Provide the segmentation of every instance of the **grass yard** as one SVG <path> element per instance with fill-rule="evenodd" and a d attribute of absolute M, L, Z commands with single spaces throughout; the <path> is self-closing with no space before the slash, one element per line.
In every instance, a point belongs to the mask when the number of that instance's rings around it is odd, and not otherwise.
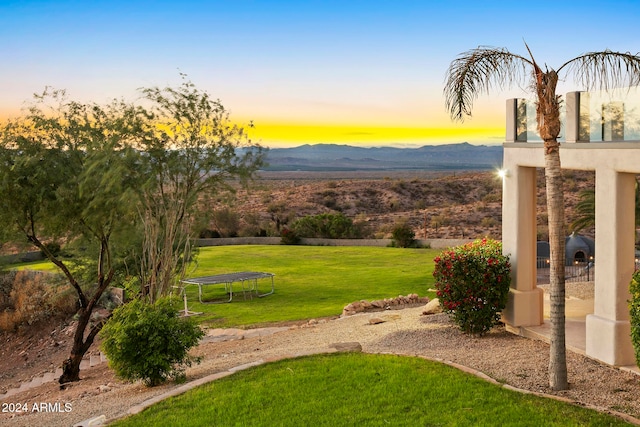
<path fill-rule="evenodd" d="M 55 273 L 60 272 L 59 268 L 48 260 L 41 261 L 31 262 L 18 263 L 9 265 L 7 269 L 16 270 L 33 270 L 49 272 Z"/>
<path fill-rule="evenodd" d="M 202 304 L 198 302 L 198 288 L 194 285 L 187 286 L 188 306 L 190 311 L 202 312 L 197 318 L 198 322 L 215 327 L 246 327 L 340 315 L 346 304 L 363 299 L 370 301 L 415 293 L 421 296 L 436 296 L 429 289 L 433 287 L 433 258 L 441 251 L 430 249 L 415 249 L 376 247 L 340 247 L 330 246 L 243 245 L 239 246 L 206 247 L 200 248 L 197 261 L 187 276 L 194 277 L 245 271 L 258 271 L 274 273 L 275 293 L 261 298 L 256 297 L 244 299 L 242 292 L 234 296 L 232 303 Z M 224 285 L 203 286 L 203 301 L 216 300 L 226 300 Z M 56 272 L 58 268 L 48 261 L 10 265 L 11 269 L 27 269 Z M 270 279 L 261 279 L 258 283 L 261 294 L 271 289 Z M 234 290 L 241 290 L 241 284 L 234 284 Z"/>
<path fill-rule="evenodd" d="M 469 426 L 473 425 L 518 426 L 614 426 L 627 424 L 616 418 L 588 409 L 548 399 L 507 390 L 449 366 L 417 358 L 356 353 L 311 356 L 275 362 L 248 369 L 199 387 L 182 395 L 165 400 L 136 415 L 112 424 L 116 426 L 243 426 L 388 426 Z"/>
<path fill-rule="evenodd" d="M 269 272 L 275 274 L 275 293 L 262 298 L 244 299 L 241 292 L 228 304 L 202 304 L 198 303 L 197 286 L 191 285 L 187 287 L 189 310 L 204 313 L 198 317 L 198 321 L 217 327 L 248 326 L 339 315 L 344 307 L 351 302 L 364 299 L 369 301 L 414 293 L 423 296 L 435 296 L 427 290 L 433 287 L 433 258 L 441 251 L 429 249 L 411 249 L 376 247 L 253 246 L 238 246 L 208 247 L 200 249 L 197 267 L 188 276 L 195 277 L 234 272 L 251 271 Z M 224 299 L 224 285 L 219 285 L 203 286 L 203 302 L 216 297 Z M 271 284 L 270 279 L 262 279 L 257 283 L 261 292 L 269 291 Z"/>

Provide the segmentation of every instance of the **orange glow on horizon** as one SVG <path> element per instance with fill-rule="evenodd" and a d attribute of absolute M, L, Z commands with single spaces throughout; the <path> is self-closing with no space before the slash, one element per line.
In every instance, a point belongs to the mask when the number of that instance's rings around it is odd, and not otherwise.
<path fill-rule="evenodd" d="M 249 136 L 254 142 L 273 147 L 292 146 L 306 144 L 329 143 L 359 145 L 429 144 L 463 142 L 500 143 L 504 141 L 505 129 L 501 127 L 474 127 L 459 125 L 455 127 L 419 127 L 397 126 L 347 125 L 298 124 L 266 123 L 268 124 L 256 124 L 254 128 L 247 129 Z"/>
<path fill-rule="evenodd" d="M 241 120 L 233 120 L 238 126 L 243 127 L 252 142 L 268 147 L 276 148 L 297 146 L 307 144 L 345 144 L 359 146 L 414 146 L 468 142 L 474 144 L 501 144 L 505 137 L 505 130 L 503 126 L 494 125 L 491 121 L 482 121 L 487 124 L 483 126 L 478 123 L 454 123 L 446 121 L 444 126 L 406 124 L 405 125 L 344 124 L 290 122 L 278 121 L 253 121 L 253 126 L 248 126 L 249 121 Z M 11 114 L 1 114 L 0 122 L 20 116 Z"/>

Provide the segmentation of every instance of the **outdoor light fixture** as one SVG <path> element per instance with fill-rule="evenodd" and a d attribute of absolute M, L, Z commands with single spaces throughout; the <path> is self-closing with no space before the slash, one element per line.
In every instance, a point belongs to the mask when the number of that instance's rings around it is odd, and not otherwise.
<path fill-rule="evenodd" d="M 502 179 L 506 178 L 508 175 L 508 170 L 504 169 L 499 169 L 497 172 L 498 176 Z"/>

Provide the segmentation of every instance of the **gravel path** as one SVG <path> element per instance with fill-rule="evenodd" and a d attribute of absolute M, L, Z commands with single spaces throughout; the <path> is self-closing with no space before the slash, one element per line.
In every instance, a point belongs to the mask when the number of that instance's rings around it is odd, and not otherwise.
<path fill-rule="evenodd" d="M 422 307 L 356 315 L 332 320 L 313 321 L 306 325 L 262 330 L 234 336 L 233 331 L 217 332 L 205 338 L 194 352 L 204 357 L 202 363 L 189 369 L 187 374 L 190 381 L 246 364 L 306 354 L 329 351 L 334 343 L 359 342 L 365 352 L 416 355 L 453 362 L 481 372 L 500 382 L 529 391 L 551 394 L 606 411 L 622 412 L 640 418 L 640 376 L 602 364 L 580 355 L 568 353 L 570 390 L 555 393 L 549 389 L 547 372 L 549 348 L 546 343 L 516 336 L 499 327 L 482 338 L 469 337 L 458 331 L 443 314 L 422 316 Z M 0 425 L 31 426 L 35 425 L 66 426 L 103 414 L 109 420 L 125 415 L 132 407 L 180 387 L 174 384 L 149 389 L 138 383 L 129 384 L 116 380 L 110 370 L 104 365 L 86 370 L 81 382 L 61 391 L 52 383 L 12 397 L 11 402 L 25 402 L 29 405 L 39 402 L 58 403 L 62 410 L 53 412 L 27 412 L 20 415 L 0 413 Z M 385 322 L 372 324 L 376 318 Z M 65 402 L 71 410 L 64 412 Z"/>

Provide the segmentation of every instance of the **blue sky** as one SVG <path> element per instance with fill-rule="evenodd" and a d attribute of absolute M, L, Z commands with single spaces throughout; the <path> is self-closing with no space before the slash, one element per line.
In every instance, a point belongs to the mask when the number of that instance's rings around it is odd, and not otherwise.
<path fill-rule="evenodd" d="M 50 86 L 67 90 L 73 99 L 105 102 L 112 98 L 136 99 L 137 88 L 180 84 L 179 72 L 186 73 L 196 86 L 221 100 L 236 121 L 256 123 L 253 137 L 268 146 L 295 145 L 302 143 L 331 142 L 371 145 L 426 144 L 445 142 L 500 143 L 504 137 L 504 99 L 526 94 L 519 88 L 482 97 L 475 103 L 474 118 L 462 124 L 450 122 L 445 110 L 442 91 L 446 68 L 459 53 L 481 45 L 505 47 L 516 53 L 526 54 L 523 39 L 527 42 L 539 62 L 557 68 L 567 60 L 585 52 L 607 49 L 637 53 L 640 49 L 637 24 L 640 20 L 640 1 L 499 2 L 461 1 L 179 1 L 0 1 L 0 117 L 15 115 L 32 94 Z M 582 89 L 569 80 L 561 86 L 561 91 Z"/>

